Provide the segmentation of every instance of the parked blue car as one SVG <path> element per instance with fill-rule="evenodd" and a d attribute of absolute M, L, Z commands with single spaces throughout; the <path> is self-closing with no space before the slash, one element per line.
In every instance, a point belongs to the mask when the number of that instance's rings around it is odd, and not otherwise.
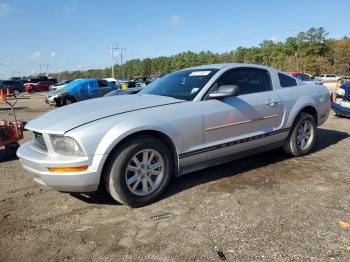
<path fill-rule="evenodd" d="M 332 101 L 331 107 L 336 114 L 337 115 L 341 116 L 350 117 L 350 80 L 342 85 L 336 90 L 335 97 L 334 101 Z"/>
<path fill-rule="evenodd" d="M 118 84 L 110 82 L 106 80 L 99 80 L 92 78 L 89 79 L 78 79 L 71 82 L 64 87 L 60 89 L 54 90 L 49 92 L 46 97 L 45 100 L 46 103 L 55 105 L 56 106 L 61 106 L 84 100 L 103 96 L 111 91 L 121 88 Z"/>
<path fill-rule="evenodd" d="M 8 88 L 10 92 L 11 93 L 15 95 L 18 95 L 23 92 L 25 91 L 25 90 L 24 86 L 22 82 L 18 80 L 0 80 L 0 88 L 3 89 L 3 93 L 4 91 L 5 93 Z"/>

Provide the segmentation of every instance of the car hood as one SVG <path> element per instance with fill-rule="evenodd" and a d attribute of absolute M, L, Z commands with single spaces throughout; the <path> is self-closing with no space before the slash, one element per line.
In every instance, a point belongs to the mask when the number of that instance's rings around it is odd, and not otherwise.
<path fill-rule="evenodd" d="M 88 123 L 104 118 L 129 112 L 155 107 L 163 106 L 171 104 L 184 102 L 184 100 L 179 100 L 174 98 L 154 95 L 141 95 L 135 94 L 135 95 L 103 97 L 80 102 L 76 103 L 53 110 L 27 123 L 25 127 L 26 129 L 42 133 L 59 134 L 63 134 L 68 131 Z"/>

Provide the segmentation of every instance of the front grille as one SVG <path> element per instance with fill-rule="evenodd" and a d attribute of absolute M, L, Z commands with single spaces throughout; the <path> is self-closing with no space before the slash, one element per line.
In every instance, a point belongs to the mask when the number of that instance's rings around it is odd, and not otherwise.
<path fill-rule="evenodd" d="M 44 139 L 42 134 L 40 133 L 34 132 L 34 145 L 39 149 L 43 151 L 47 152 L 47 146 Z"/>

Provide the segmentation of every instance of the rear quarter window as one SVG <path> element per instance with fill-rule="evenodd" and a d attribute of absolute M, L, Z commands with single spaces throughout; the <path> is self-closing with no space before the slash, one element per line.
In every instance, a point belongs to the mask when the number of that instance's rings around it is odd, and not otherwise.
<path fill-rule="evenodd" d="M 297 82 L 296 79 L 293 78 L 284 74 L 280 73 L 278 73 L 279 80 L 281 88 L 282 87 L 288 87 L 297 86 Z"/>

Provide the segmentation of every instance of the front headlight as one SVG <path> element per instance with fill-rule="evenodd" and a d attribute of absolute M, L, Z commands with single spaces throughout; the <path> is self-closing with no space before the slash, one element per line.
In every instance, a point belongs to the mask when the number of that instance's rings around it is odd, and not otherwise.
<path fill-rule="evenodd" d="M 68 93 L 64 90 L 59 91 L 54 93 L 53 94 L 52 96 L 56 98 L 66 95 Z"/>
<path fill-rule="evenodd" d="M 70 137 L 54 135 L 50 135 L 51 140 L 54 151 L 59 154 L 67 156 L 84 156 L 84 154 L 80 146 L 76 140 Z"/>
<path fill-rule="evenodd" d="M 336 94 L 340 96 L 344 96 L 345 94 L 345 89 L 341 88 L 340 88 L 336 90 Z"/>

